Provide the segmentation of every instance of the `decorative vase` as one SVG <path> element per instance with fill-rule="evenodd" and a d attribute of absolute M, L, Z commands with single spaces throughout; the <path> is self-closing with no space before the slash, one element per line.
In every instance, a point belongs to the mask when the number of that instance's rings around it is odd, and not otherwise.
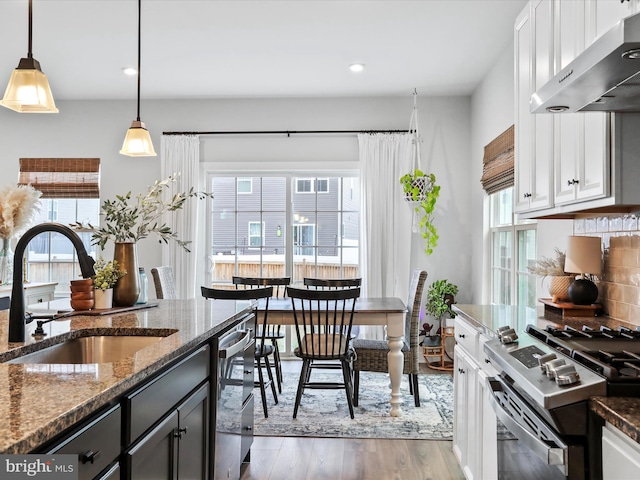
<path fill-rule="evenodd" d="M 552 298 L 552 302 L 556 303 L 560 301 L 569 301 L 569 288 L 576 278 L 573 276 L 552 276 L 550 282 L 549 289 L 549 293 Z"/>
<path fill-rule="evenodd" d="M 7 285 L 12 283 L 13 277 L 14 253 L 11 248 L 11 237 L 0 237 L 0 285 Z"/>
<path fill-rule="evenodd" d="M 114 290 L 112 289 L 100 290 L 102 289 L 96 289 L 94 292 L 94 309 L 107 309 L 112 308 L 113 302 L 113 296 Z"/>
<path fill-rule="evenodd" d="M 126 270 L 127 274 L 123 277 L 119 279 L 114 288 L 113 299 L 114 306 L 133 306 L 138 300 L 140 290 L 138 270 L 137 252 L 135 243 L 127 242 L 129 243 L 116 243 L 114 251 L 114 260 L 118 262 L 119 268 Z"/>

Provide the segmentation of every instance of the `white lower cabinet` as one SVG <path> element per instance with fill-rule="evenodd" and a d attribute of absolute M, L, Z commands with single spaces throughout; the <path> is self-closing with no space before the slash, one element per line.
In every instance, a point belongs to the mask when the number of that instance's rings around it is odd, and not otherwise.
<path fill-rule="evenodd" d="M 493 480 L 497 478 L 497 452 L 496 417 L 486 398 L 486 379 L 496 373 L 492 366 L 485 361 L 483 346 L 488 337 L 480 333 L 478 329 L 458 316 L 456 320 L 456 338 L 458 342 L 454 351 L 454 427 L 453 450 L 466 478 L 470 480 Z M 459 334 L 465 335 L 458 339 Z"/>
<path fill-rule="evenodd" d="M 602 432 L 602 450 L 603 480 L 627 480 L 640 478 L 640 445 L 634 441 L 617 428 L 607 422 Z"/>

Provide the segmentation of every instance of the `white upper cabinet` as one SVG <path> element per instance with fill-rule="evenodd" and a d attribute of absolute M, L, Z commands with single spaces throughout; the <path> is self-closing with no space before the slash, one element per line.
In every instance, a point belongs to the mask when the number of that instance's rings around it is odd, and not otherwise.
<path fill-rule="evenodd" d="M 515 97 L 516 113 L 515 136 L 515 180 L 514 211 L 519 212 L 549 208 L 553 206 L 551 195 L 552 164 L 554 152 L 553 143 L 553 115 L 530 115 L 530 98 L 537 88 L 550 79 L 553 72 L 552 41 L 553 37 L 551 0 L 538 0 L 532 2 L 528 8 L 523 11 L 516 21 L 515 30 Z"/>
<path fill-rule="evenodd" d="M 623 1 L 613 0 L 568 1 L 562 0 L 531 0 L 516 21 L 514 35 L 515 57 L 515 180 L 514 211 L 524 218 L 572 214 L 581 211 L 624 205 L 640 204 L 640 189 L 624 187 L 629 177 L 638 180 L 639 172 L 629 155 L 623 155 L 630 140 L 616 130 L 621 124 L 636 125 L 640 122 L 636 113 L 618 115 L 618 121 L 614 121 L 615 114 L 600 112 L 589 112 L 554 114 L 530 114 L 530 96 L 565 67 L 599 37 L 624 17 L 640 12 L 640 0 Z"/>
<path fill-rule="evenodd" d="M 554 204 L 558 205 L 609 196 L 609 114 L 600 112 L 586 113 L 556 114 L 554 136 L 555 145 L 554 166 Z M 587 20 L 586 2 L 556 1 L 554 11 L 555 20 L 554 75 L 563 68 L 584 50 Z"/>

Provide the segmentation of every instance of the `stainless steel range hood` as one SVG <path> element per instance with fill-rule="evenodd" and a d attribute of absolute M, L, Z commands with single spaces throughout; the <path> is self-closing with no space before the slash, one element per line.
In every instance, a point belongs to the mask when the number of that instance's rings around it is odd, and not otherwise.
<path fill-rule="evenodd" d="M 640 110 L 640 14 L 635 14 L 620 21 L 573 60 L 553 78 L 532 95 L 530 102 L 530 112 L 535 113 L 555 113 L 589 111 L 631 112 Z"/>

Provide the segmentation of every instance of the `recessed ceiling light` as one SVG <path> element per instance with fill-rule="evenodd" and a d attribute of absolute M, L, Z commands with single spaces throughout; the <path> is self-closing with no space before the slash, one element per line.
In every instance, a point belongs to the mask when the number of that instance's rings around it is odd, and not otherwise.
<path fill-rule="evenodd" d="M 356 63 L 349 65 L 349 69 L 353 72 L 359 72 L 363 71 L 365 65 L 360 63 Z"/>
<path fill-rule="evenodd" d="M 122 69 L 123 73 L 129 76 L 133 76 L 137 74 L 137 69 L 133 67 L 123 67 Z"/>

